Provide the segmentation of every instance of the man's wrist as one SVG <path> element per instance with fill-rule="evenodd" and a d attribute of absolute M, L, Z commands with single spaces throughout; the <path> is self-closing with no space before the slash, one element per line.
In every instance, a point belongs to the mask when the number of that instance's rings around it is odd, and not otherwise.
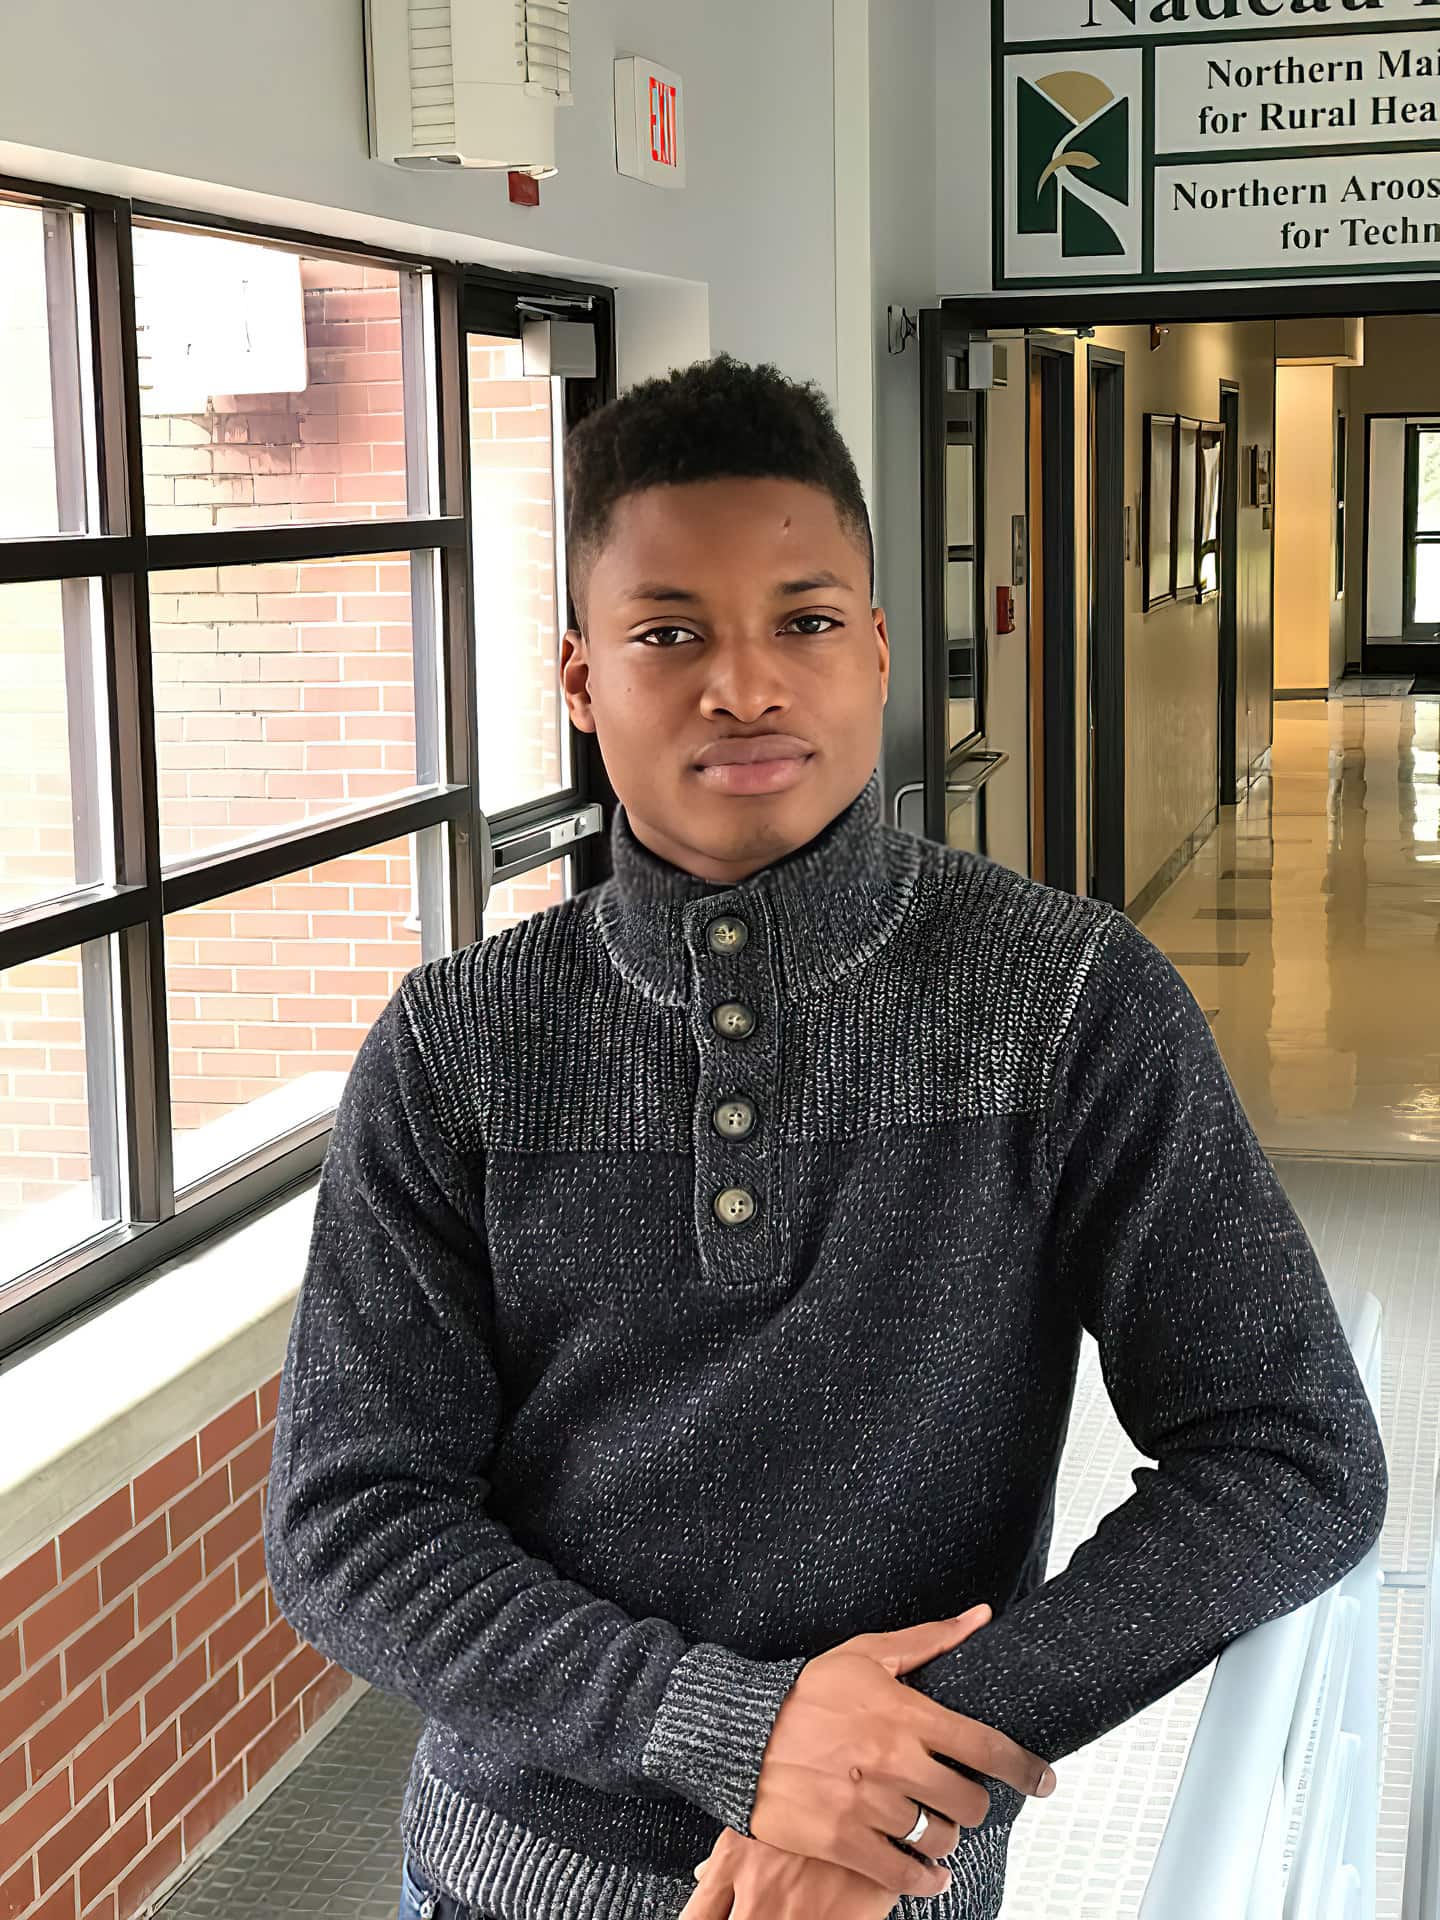
<path fill-rule="evenodd" d="M 675 1790 L 741 1834 L 747 1836 L 764 1752 L 780 1708 L 806 1660 L 754 1661 L 714 1643 L 702 1642 L 690 1648 L 673 1671 L 640 1760 L 645 1775 Z"/>

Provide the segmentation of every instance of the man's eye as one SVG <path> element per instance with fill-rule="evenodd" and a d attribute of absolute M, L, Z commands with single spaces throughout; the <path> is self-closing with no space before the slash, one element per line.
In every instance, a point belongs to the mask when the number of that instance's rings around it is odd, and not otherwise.
<path fill-rule="evenodd" d="M 691 630 L 675 626 L 652 628 L 638 637 L 642 643 L 651 643 L 663 648 L 667 648 L 677 644 L 677 635 L 680 639 L 696 637 Z"/>
<path fill-rule="evenodd" d="M 838 621 L 827 616 L 813 615 L 801 615 L 789 624 L 799 627 L 803 623 L 814 623 L 806 629 L 807 637 L 818 637 L 821 632 L 840 625 Z"/>

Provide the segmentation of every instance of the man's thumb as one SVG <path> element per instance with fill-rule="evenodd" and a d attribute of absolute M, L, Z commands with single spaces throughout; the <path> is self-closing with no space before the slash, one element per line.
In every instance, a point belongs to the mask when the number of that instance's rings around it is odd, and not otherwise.
<path fill-rule="evenodd" d="M 943 1620 L 926 1622 L 885 1635 L 886 1646 L 877 1655 L 880 1664 L 894 1675 L 911 1672 L 960 1644 L 989 1621 L 992 1612 L 988 1604 L 982 1603 L 957 1616 Z"/>

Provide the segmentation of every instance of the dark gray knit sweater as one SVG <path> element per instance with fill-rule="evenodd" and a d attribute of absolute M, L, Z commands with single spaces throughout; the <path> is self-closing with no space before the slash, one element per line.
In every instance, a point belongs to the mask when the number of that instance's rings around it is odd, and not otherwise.
<path fill-rule="evenodd" d="M 997 1621 L 911 1682 L 1054 1761 L 1120 1722 L 1206 1664 L 1229 1639 L 1321 1592 L 1361 1557 L 1381 1526 L 1387 1480 L 1375 1423 L 1313 1253 L 1239 1107 L 1202 1015 L 1167 961 L 1119 914 L 883 827 L 874 783 L 806 849 L 724 891 L 651 857 L 617 815 L 613 880 L 520 926 L 410 974 L 364 1043 L 336 1115 L 281 1392 L 265 1534 L 269 1569 L 283 1611 L 317 1648 L 428 1714 L 407 1797 L 404 1839 L 438 1883 L 499 1920 L 674 1920 L 724 1822 L 745 1832 L 768 1732 L 804 1660 L 848 1637 L 992 1604 Z M 1055 1579 L 1044 1581 L 1055 1478 L 1083 1327 L 1095 1333 L 1118 1416 L 1155 1468 Z M 1016 1794 L 997 1786 L 985 1827 L 961 1834 L 951 1894 L 899 1903 L 908 1920 L 981 1920 L 997 1911 Z"/>

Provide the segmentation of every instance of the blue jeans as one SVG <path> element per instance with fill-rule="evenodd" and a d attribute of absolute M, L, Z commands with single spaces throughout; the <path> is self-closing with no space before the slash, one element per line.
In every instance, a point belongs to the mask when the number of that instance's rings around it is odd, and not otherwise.
<path fill-rule="evenodd" d="M 402 1881 L 398 1920 L 487 1920 L 478 1910 L 467 1907 L 451 1895 L 438 1889 L 415 1861 L 407 1855 L 402 1865 Z"/>

